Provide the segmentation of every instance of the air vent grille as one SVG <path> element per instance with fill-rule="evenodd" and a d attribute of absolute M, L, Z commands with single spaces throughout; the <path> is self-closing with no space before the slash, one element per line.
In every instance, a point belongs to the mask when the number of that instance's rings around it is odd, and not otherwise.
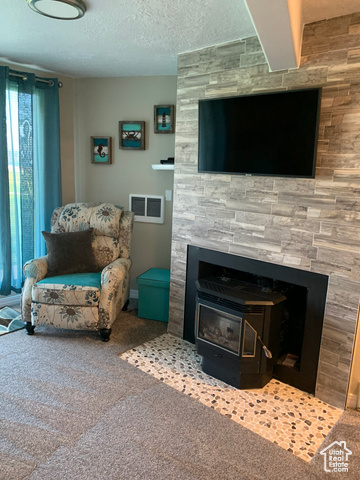
<path fill-rule="evenodd" d="M 249 305 L 245 304 L 245 305 L 220 297 L 203 292 L 198 292 L 198 299 L 207 301 L 220 306 L 226 307 L 244 314 L 247 313 L 255 314 L 259 314 L 264 315 L 264 306 L 260 305 Z"/>
<path fill-rule="evenodd" d="M 135 215 L 140 216 L 145 216 L 145 212 L 146 200 L 144 197 L 134 197 L 132 198 L 131 211 L 133 211 Z"/>
<path fill-rule="evenodd" d="M 134 220 L 137 222 L 155 223 L 164 224 L 164 197 L 162 196 L 147 195 L 135 194 L 129 194 L 129 210 L 135 213 Z"/>
<path fill-rule="evenodd" d="M 150 217 L 160 218 L 161 217 L 162 203 L 161 198 L 148 198 L 147 203 L 147 216 Z"/>
<path fill-rule="evenodd" d="M 228 287 L 225 287 L 221 285 L 217 284 L 213 282 L 209 282 L 206 280 L 202 280 L 202 286 L 205 288 L 213 291 L 220 294 L 224 294 L 228 293 L 229 290 Z"/>

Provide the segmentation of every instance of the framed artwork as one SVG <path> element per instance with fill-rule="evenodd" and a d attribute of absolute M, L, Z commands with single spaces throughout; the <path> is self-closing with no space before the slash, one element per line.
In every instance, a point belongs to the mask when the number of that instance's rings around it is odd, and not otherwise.
<path fill-rule="evenodd" d="M 174 133 L 174 105 L 154 105 L 154 133 Z"/>
<path fill-rule="evenodd" d="M 91 137 L 91 163 L 96 164 L 112 164 L 112 154 L 111 143 L 112 137 Z"/>
<path fill-rule="evenodd" d="M 126 150 L 145 150 L 145 121 L 119 121 L 119 148 Z"/>

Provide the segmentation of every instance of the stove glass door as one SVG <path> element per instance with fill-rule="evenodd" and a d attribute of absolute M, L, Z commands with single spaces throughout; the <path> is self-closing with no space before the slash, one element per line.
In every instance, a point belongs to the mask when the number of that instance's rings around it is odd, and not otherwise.
<path fill-rule="evenodd" d="M 240 355 L 240 338 L 242 322 L 242 318 L 202 304 L 198 302 L 197 334 L 198 338 L 218 346 L 233 353 Z M 251 351 L 251 346 L 249 348 Z"/>

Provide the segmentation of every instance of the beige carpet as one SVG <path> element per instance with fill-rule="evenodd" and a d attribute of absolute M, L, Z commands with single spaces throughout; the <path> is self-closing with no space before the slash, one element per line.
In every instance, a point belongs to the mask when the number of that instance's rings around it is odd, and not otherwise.
<path fill-rule="evenodd" d="M 238 389 L 202 372 L 202 357 L 196 353 L 196 346 L 166 333 L 150 341 L 122 353 L 120 357 L 133 365 L 186 395 L 190 396 L 203 404 L 281 447 L 307 462 L 312 459 L 328 434 L 344 412 L 321 401 L 313 396 L 275 379 L 271 380 L 263 389 Z"/>
<path fill-rule="evenodd" d="M 199 402 L 175 390 L 119 358 L 119 353 L 165 333 L 166 324 L 140 319 L 133 313 L 122 313 L 117 321 L 109 343 L 102 343 L 96 334 L 37 328 L 35 336 L 27 336 L 23 330 L 0 337 L 0 480 L 47 480 L 51 479 L 78 480 L 238 480 L 319 479 L 337 478 L 356 479 L 360 470 L 359 414 L 346 412 L 325 441 L 346 440 L 353 454 L 350 460 L 350 473 L 340 475 L 324 473 L 322 456 L 316 455 L 311 462 L 307 463 Z"/>

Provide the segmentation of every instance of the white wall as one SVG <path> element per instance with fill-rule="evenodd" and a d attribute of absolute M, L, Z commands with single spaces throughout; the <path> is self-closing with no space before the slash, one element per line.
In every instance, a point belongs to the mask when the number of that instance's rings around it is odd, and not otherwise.
<path fill-rule="evenodd" d="M 154 134 L 153 117 L 154 105 L 169 104 L 176 105 L 176 87 L 177 78 L 173 76 L 160 76 L 158 77 L 133 77 L 78 79 L 74 81 L 74 96 L 75 168 L 75 181 L 76 201 L 109 201 L 128 209 L 128 197 L 130 193 L 140 194 L 165 195 L 165 190 L 173 190 L 173 171 L 153 171 L 151 165 L 169 157 L 174 157 L 175 147 L 175 134 Z M 170 268 L 172 209 L 172 202 L 165 202 L 165 221 L 164 225 L 135 223 L 133 232 L 132 257 L 133 263 L 131 289 L 137 289 L 136 277 L 150 268 Z M 119 149 L 119 140 L 118 123 L 122 120 L 145 120 L 145 151 L 128 151 Z M 113 144 L 113 165 L 91 165 L 90 144 L 90 136 L 111 136 Z"/>

